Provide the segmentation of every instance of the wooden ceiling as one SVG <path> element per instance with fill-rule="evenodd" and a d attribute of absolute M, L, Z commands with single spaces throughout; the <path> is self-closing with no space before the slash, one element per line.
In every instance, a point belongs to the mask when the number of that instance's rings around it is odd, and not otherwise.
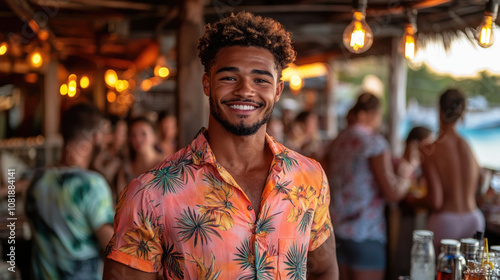
<path fill-rule="evenodd" d="M 22 44 L 27 46 L 38 40 L 29 27 L 28 21 L 34 17 L 40 26 L 46 26 L 52 35 L 50 43 L 57 51 L 59 58 L 63 63 L 77 65 L 84 59 L 103 65 L 126 68 L 143 54 L 145 49 L 158 47 L 158 39 L 167 36 L 175 37 L 175 33 L 179 25 L 179 11 L 182 0 L 144 0 L 140 1 L 124 0 L 3 0 L 0 4 L 0 41 L 15 34 L 22 39 Z M 342 32 L 352 19 L 352 1 L 342 0 L 217 0 L 206 2 L 204 13 L 206 22 L 213 22 L 232 12 L 247 11 L 277 19 L 292 33 L 299 62 L 320 61 L 347 52 L 342 45 Z M 390 37 L 402 35 L 407 9 L 414 9 L 418 10 L 417 23 L 420 35 L 453 34 L 457 31 L 476 27 L 482 20 L 486 0 L 409 0 L 405 1 L 389 0 L 368 0 L 367 21 L 374 33 L 375 39 L 372 47 L 366 54 L 377 54 L 388 52 Z M 454 37 L 445 35 L 445 39 Z"/>

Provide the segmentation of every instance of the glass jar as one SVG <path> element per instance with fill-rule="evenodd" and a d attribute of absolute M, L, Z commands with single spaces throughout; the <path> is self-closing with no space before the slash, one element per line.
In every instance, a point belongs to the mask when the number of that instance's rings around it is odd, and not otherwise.
<path fill-rule="evenodd" d="M 465 267 L 466 263 L 464 258 L 460 251 L 460 242 L 456 240 L 450 239 L 443 239 L 440 246 L 441 252 L 438 257 L 437 266 L 437 280 L 461 280 Z"/>
<path fill-rule="evenodd" d="M 477 239 L 471 238 L 465 238 L 460 240 L 461 245 L 460 249 L 466 261 L 476 261 L 477 256 L 479 251 L 479 242 Z"/>
<path fill-rule="evenodd" d="M 433 232 L 426 230 L 415 230 L 413 233 L 413 243 L 411 251 L 411 265 L 410 276 L 412 280 L 431 280 L 435 279 L 435 255 L 433 245 Z"/>

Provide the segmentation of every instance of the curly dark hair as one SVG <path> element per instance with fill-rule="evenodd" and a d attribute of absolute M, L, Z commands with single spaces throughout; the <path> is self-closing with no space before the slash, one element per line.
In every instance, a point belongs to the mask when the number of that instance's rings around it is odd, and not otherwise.
<path fill-rule="evenodd" d="M 219 50 L 225 47 L 235 46 L 260 47 L 268 50 L 273 54 L 279 77 L 281 77 L 281 71 L 286 68 L 295 60 L 296 53 L 292 46 L 292 42 L 289 34 L 280 23 L 270 18 L 256 16 L 247 12 L 241 12 L 235 15 L 233 14 L 213 24 L 206 24 L 204 34 L 199 40 L 198 48 L 199 52 L 199 56 L 204 67 L 204 71 L 208 73 L 214 62 L 216 56 Z"/>

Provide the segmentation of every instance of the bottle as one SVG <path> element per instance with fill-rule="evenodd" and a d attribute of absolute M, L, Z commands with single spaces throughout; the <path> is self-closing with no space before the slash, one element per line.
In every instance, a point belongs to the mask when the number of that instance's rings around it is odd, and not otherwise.
<path fill-rule="evenodd" d="M 413 280 L 434 280 L 436 267 L 435 266 L 435 255 L 433 245 L 433 232 L 426 230 L 414 230 L 413 233 L 413 243 L 411 251 L 411 263 L 410 278 Z"/>
<path fill-rule="evenodd" d="M 440 243 L 441 252 L 438 257 L 437 266 L 437 280 L 461 280 L 466 265 L 465 260 L 463 256 L 460 251 L 460 242 L 456 240 L 450 239 L 443 239 Z"/>
<path fill-rule="evenodd" d="M 467 263 L 470 261 L 474 261 L 473 262 L 477 261 L 478 256 L 479 252 L 479 242 L 477 239 L 471 238 L 465 238 L 460 240 L 461 246 L 460 250 L 464 257 Z"/>

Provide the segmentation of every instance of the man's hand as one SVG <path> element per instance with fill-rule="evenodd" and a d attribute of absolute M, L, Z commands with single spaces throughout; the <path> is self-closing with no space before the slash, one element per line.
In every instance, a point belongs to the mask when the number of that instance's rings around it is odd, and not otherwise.
<path fill-rule="evenodd" d="M 339 274 L 336 253 L 335 238 L 333 232 L 330 237 L 319 247 L 314 250 L 308 252 L 307 263 L 308 279 L 314 279 L 321 280 L 319 279 L 338 280 L 339 278 Z"/>

